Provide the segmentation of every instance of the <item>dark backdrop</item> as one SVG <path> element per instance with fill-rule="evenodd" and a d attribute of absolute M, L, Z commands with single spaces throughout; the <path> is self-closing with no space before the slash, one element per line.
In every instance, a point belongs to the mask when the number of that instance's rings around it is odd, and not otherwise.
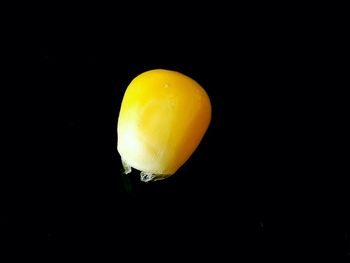
<path fill-rule="evenodd" d="M 132 258 L 139 256 L 182 259 L 187 258 L 230 258 L 288 258 L 305 252 L 310 255 L 328 254 L 332 257 L 344 257 L 348 251 L 345 208 L 339 203 L 345 196 L 341 177 L 330 172 L 331 159 L 324 159 L 323 152 L 328 146 L 320 132 L 329 128 L 321 123 L 328 115 L 327 101 L 323 100 L 330 77 L 322 69 L 323 57 L 319 55 L 322 50 L 313 39 L 318 32 L 311 26 L 299 25 L 281 15 L 272 18 L 259 13 L 229 14 L 212 17 L 200 12 L 197 17 L 190 11 L 180 16 L 174 15 L 160 19 L 154 16 L 142 22 L 134 24 L 121 18 L 103 23 L 96 23 L 103 15 L 86 23 L 81 21 L 67 22 L 63 27 L 58 23 L 43 30 L 35 57 L 38 63 L 35 72 L 40 93 L 40 111 L 44 126 L 42 133 L 45 140 L 45 161 L 42 165 L 47 183 L 46 190 L 48 239 L 51 257 L 59 257 L 62 253 L 61 247 L 76 250 L 82 247 L 81 254 Z M 117 150 L 117 119 L 124 91 L 132 79 L 144 71 L 157 68 L 174 70 L 184 73 L 199 82 L 207 91 L 212 103 L 212 122 L 198 149 L 176 174 L 164 181 L 145 183 L 140 182 L 137 170 L 125 178 Z M 92 252 L 102 244 L 102 252 Z"/>

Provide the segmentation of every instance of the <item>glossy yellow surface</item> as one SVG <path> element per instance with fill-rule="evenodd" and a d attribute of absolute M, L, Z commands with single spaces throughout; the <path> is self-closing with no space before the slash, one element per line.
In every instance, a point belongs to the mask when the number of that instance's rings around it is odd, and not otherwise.
<path fill-rule="evenodd" d="M 178 72 L 168 70 L 158 69 L 148 71 L 139 75 L 129 84 L 123 98 L 118 121 L 118 151 L 121 156 L 126 172 L 130 172 L 131 167 L 141 171 L 141 180 L 146 181 L 163 179 L 175 173 L 188 159 L 198 146 L 208 127 L 211 119 L 211 106 L 209 98 L 204 89 L 194 80 Z"/>

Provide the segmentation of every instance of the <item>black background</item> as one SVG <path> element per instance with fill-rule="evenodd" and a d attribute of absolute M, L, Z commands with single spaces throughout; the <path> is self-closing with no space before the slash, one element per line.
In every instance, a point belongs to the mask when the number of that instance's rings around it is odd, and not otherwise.
<path fill-rule="evenodd" d="M 307 16 L 287 14 L 285 9 L 272 15 L 262 12 L 257 8 L 202 11 L 198 9 L 164 8 L 162 12 L 147 13 L 139 6 L 139 13 L 133 13 L 134 8 L 122 9 L 112 13 L 75 11 L 70 14 L 51 17 L 50 11 L 28 37 L 36 43 L 29 53 L 35 56 L 26 65 L 34 81 L 33 85 L 40 125 L 39 138 L 44 141 L 39 165 L 44 177 L 37 179 L 46 183 L 44 198 L 50 260 L 63 255 L 65 251 L 73 251 L 79 257 L 83 255 L 132 259 L 140 256 L 155 259 L 209 259 L 219 261 L 223 259 L 284 259 L 306 253 L 312 257 L 327 255 L 334 259 L 345 259 L 349 250 L 346 196 L 346 186 L 336 164 L 339 160 L 336 154 L 328 154 L 335 141 L 330 142 L 324 139 L 338 124 L 330 111 L 333 99 L 329 96 L 329 87 L 335 75 L 325 69 L 329 56 L 323 53 L 324 43 L 319 30 L 327 30 L 326 23 L 319 25 Z M 117 118 L 125 89 L 132 79 L 144 71 L 158 68 L 175 70 L 192 77 L 205 88 L 212 102 L 212 120 L 209 128 L 197 150 L 176 174 L 162 182 L 141 183 L 137 170 L 125 178 L 117 150 Z"/>

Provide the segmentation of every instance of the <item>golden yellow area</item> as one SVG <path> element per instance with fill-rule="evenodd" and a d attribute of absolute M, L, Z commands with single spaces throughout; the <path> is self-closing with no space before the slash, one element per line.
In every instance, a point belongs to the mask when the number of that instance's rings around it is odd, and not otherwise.
<path fill-rule="evenodd" d="M 174 174 L 188 159 L 199 144 L 209 125 L 211 118 L 211 106 L 209 98 L 204 89 L 193 79 L 178 72 L 160 69 L 145 72 L 139 75 L 129 84 L 123 98 L 118 121 L 118 150 L 123 160 L 127 165 L 143 172 L 165 177 Z"/>

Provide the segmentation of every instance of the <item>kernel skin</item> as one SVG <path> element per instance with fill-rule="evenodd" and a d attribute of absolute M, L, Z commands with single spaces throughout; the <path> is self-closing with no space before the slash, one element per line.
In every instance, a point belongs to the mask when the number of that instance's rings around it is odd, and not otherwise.
<path fill-rule="evenodd" d="M 178 72 L 160 69 L 143 72 L 131 81 L 124 95 L 119 115 L 117 128 L 118 134 L 118 151 L 124 161 L 130 166 L 136 169 L 147 173 L 151 173 L 164 178 L 175 173 L 188 159 L 196 149 L 203 137 L 211 121 L 211 103 L 206 91 L 194 80 Z"/>

